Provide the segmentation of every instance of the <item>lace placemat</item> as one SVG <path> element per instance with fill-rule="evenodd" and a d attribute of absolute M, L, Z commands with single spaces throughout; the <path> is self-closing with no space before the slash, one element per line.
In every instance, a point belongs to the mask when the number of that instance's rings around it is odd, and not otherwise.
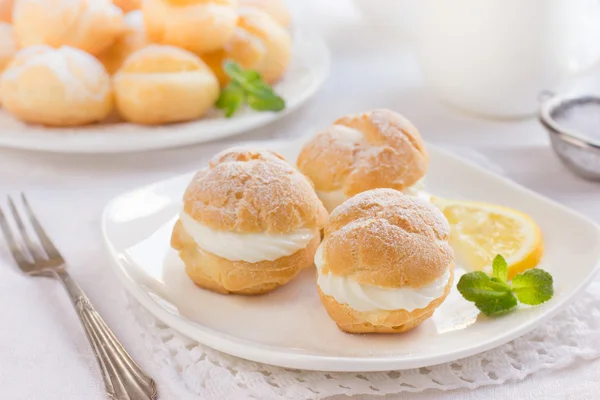
<path fill-rule="evenodd" d="M 600 279 L 596 279 L 574 303 L 550 321 L 526 335 L 500 347 L 471 357 L 440 365 L 417 369 L 372 373 L 333 373 L 295 370 L 256 363 L 228 355 L 209 348 L 185 337 L 155 319 L 135 299 L 130 299 L 129 304 L 139 326 L 146 345 L 164 375 L 181 380 L 189 392 L 204 400 L 245 398 L 266 400 L 273 399 L 321 399 L 335 395 L 379 395 L 423 391 L 429 389 L 447 390 L 500 384 L 509 380 L 520 380 L 539 370 L 564 367 L 579 359 L 592 359 L 600 356 Z"/>

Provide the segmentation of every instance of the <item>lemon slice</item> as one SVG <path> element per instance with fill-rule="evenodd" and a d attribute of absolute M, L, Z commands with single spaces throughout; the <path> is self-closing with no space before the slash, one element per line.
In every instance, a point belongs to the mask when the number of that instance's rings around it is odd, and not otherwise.
<path fill-rule="evenodd" d="M 505 258 L 508 264 L 508 278 L 511 279 L 515 275 L 527 269 L 533 268 L 539 263 L 543 253 L 543 242 L 540 228 L 530 216 L 514 209 L 486 203 L 432 198 L 432 202 L 441 209 L 451 225 L 451 234 L 450 243 L 456 254 L 457 262 L 472 270 L 481 270 L 487 273 L 492 273 L 492 262 L 496 255 L 500 254 Z"/>

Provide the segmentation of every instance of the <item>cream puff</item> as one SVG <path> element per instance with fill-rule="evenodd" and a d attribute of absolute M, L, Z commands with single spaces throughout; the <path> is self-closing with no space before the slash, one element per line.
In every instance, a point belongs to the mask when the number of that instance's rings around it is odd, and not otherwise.
<path fill-rule="evenodd" d="M 87 124 L 102 120 L 108 116 L 113 106 L 110 78 L 99 61 L 88 53 L 75 48 L 64 46 L 56 49 L 43 45 L 28 47 L 18 52 L 5 70 L 0 79 L 0 97 L 6 110 L 23 121 L 54 126 L 74 126 Z"/>
<path fill-rule="evenodd" d="M 220 153 L 211 160 L 209 167 L 197 173 L 184 194 L 182 211 L 172 233 L 171 245 L 179 254 L 184 263 L 187 275 L 200 287 L 225 294 L 231 293 L 248 295 L 269 292 L 293 279 L 301 269 L 312 266 L 314 255 L 320 241 L 320 230 L 327 218 L 327 212 L 316 195 L 309 180 L 290 165 L 278 154 L 268 150 L 245 148 L 234 148 Z"/>
<path fill-rule="evenodd" d="M 10 61 L 16 53 L 18 48 L 15 40 L 12 26 L 9 24 L 4 22 L 0 22 L 0 73 L 4 70 Z"/>
<path fill-rule="evenodd" d="M 171 45 L 184 48 L 198 54 L 215 51 L 222 47 L 233 36 L 236 26 L 237 19 L 236 0 L 145 0 L 142 6 L 147 33 L 151 42 Z"/>
<path fill-rule="evenodd" d="M 125 32 L 115 41 L 113 45 L 98 55 L 98 59 L 102 62 L 109 74 L 114 74 L 122 65 L 127 57 L 136 51 L 146 46 L 148 43 L 144 26 L 142 13 L 139 10 L 130 12 L 125 15 Z"/>
<path fill-rule="evenodd" d="M 423 200 L 392 189 L 375 189 L 358 194 L 335 209 L 325 227 L 324 238 L 315 256 L 318 294 L 329 315 L 342 331 L 353 333 L 386 333 L 403 332 L 415 327 L 431 316 L 448 295 L 453 283 L 454 256 L 448 241 L 450 231 L 448 223 L 443 214 L 431 204 Z"/>
<path fill-rule="evenodd" d="M 14 0 L 0 0 L 0 21 L 5 22 L 11 22 L 12 20 L 12 13 L 14 2 Z"/>
<path fill-rule="evenodd" d="M 93 55 L 97 55 L 110 46 L 124 30 L 123 12 L 109 0 L 18 0 L 15 5 L 13 13 L 13 23 L 17 40 L 21 47 L 44 44 L 54 47 L 67 46 L 76 47 Z"/>
<path fill-rule="evenodd" d="M 418 130 L 404 116 L 389 110 L 382 109 L 341 118 L 324 131 L 318 134 L 303 147 L 297 162 L 298 169 L 314 182 L 317 193 L 325 205 L 330 211 L 347 199 L 364 191 L 377 188 L 390 188 L 415 194 L 419 193 L 420 181 L 426 173 L 428 164 L 428 155 Z"/>
<path fill-rule="evenodd" d="M 266 82 L 273 83 L 279 80 L 283 75 L 288 67 L 291 57 L 291 39 L 288 31 L 267 14 L 259 10 L 251 9 L 241 9 L 237 28 L 232 38 L 218 51 L 202 55 L 203 60 L 211 67 L 219 79 L 221 85 L 227 84 L 229 79 L 223 71 L 222 67 L 224 60 L 234 60 L 244 68 L 256 70 Z"/>
<path fill-rule="evenodd" d="M 291 21 L 291 17 L 288 8 L 283 0 L 239 0 L 240 6 L 244 7 L 255 8 L 265 12 L 281 25 L 285 27 L 289 26 Z"/>
<path fill-rule="evenodd" d="M 142 4 L 142 0 L 113 0 L 113 2 L 116 6 L 120 8 L 126 13 L 136 10 L 142 9 L 141 8 Z"/>
<path fill-rule="evenodd" d="M 163 45 L 150 45 L 130 55 L 113 78 L 117 112 L 127 121 L 142 124 L 160 124 L 192 120 L 200 118 L 213 106 L 219 95 L 219 84 L 214 74 L 198 56 L 190 52 L 176 47 Z"/>

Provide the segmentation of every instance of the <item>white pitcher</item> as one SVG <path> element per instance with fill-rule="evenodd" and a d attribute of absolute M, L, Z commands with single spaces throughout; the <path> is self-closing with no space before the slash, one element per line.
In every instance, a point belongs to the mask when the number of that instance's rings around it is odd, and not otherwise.
<path fill-rule="evenodd" d="M 430 87 L 444 100 L 467 111 L 487 116 L 505 118 L 522 117 L 534 114 L 539 107 L 538 96 L 543 90 L 555 90 L 568 76 L 591 66 L 600 56 L 600 0 L 423 0 L 422 18 L 417 37 L 417 51 L 422 72 Z"/>

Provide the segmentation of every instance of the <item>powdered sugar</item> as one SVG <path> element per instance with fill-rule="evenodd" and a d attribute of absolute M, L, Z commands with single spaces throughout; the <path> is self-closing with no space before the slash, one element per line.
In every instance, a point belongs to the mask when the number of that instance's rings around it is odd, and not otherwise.
<path fill-rule="evenodd" d="M 396 225 L 401 224 L 404 229 L 411 232 L 425 234 L 438 240 L 448 240 L 450 228 L 447 220 L 440 210 L 425 200 L 412 196 L 408 196 L 392 189 L 381 188 L 363 192 L 353 197 L 335 209 L 330 216 L 331 223 L 338 228 L 342 226 L 336 222 L 343 219 L 350 214 L 357 214 L 363 217 L 383 218 L 394 221 Z"/>
<path fill-rule="evenodd" d="M 405 190 L 423 177 L 427 168 L 428 159 L 418 132 L 404 117 L 388 110 L 376 110 L 362 114 L 341 118 L 306 144 L 299 158 L 299 168 L 314 181 L 317 190 L 329 191 L 342 189 L 349 196 L 366 190 L 383 187 Z"/>
<path fill-rule="evenodd" d="M 337 275 L 355 276 L 357 281 L 382 286 L 396 287 L 409 286 L 414 288 L 423 287 L 443 274 L 447 267 L 453 263 L 453 254 L 448 242 L 450 230 L 449 225 L 443 214 L 427 201 L 390 189 L 375 189 L 358 194 L 335 209 L 332 213 L 326 226 L 323 244 L 326 250 L 325 254 L 332 258 L 327 260 L 327 265 Z"/>
<path fill-rule="evenodd" d="M 66 94 L 69 98 L 74 99 L 103 98 L 110 89 L 110 80 L 100 63 L 91 55 L 81 50 L 66 46 L 56 49 L 43 45 L 31 46 L 19 51 L 15 57 L 15 61 L 5 72 L 2 76 L 2 81 L 16 80 L 20 79 L 23 73 L 32 68 L 37 68 L 41 67 L 49 69 L 56 78 L 64 85 Z"/>
<path fill-rule="evenodd" d="M 209 168 L 199 172 L 189 186 L 184 197 L 185 211 L 195 219 L 212 228 L 240 232 L 262 232 L 285 233 L 295 231 L 304 227 L 313 228 L 321 225 L 326 216 L 326 212 L 317 197 L 309 181 L 276 153 L 262 149 L 242 148 L 238 147 L 218 154 L 211 160 Z"/>

